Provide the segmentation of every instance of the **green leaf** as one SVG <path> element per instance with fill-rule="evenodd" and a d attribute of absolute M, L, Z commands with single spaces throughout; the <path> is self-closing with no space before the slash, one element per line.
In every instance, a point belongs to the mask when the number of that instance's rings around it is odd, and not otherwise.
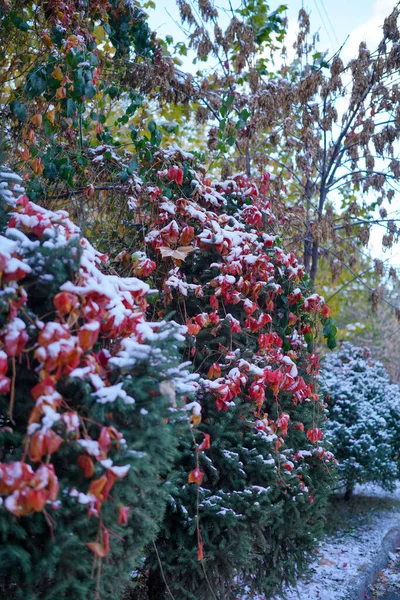
<path fill-rule="evenodd" d="M 14 12 L 10 14 L 11 20 L 15 27 L 24 32 L 28 31 L 29 29 L 28 23 L 19 15 Z"/>
<path fill-rule="evenodd" d="M 27 80 L 25 86 L 25 91 L 29 98 L 39 97 L 47 88 L 47 79 L 46 70 L 44 66 L 32 70 L 28 75 Z"/>
<path fill-rule="evenodd" d="M 112 100 L 118 96 L 118 88 L 115 86 L 111 86 L 104 92 L 109 95 Z"/>
<path fill-rule="evenodd" d="M 43 175 L 50 180 L 53 180 L 57 178 L 58 174 L 57 168 L 55 164 L 51 162 L 47 164 L 46 163 Z"/>
<path fill-rule="evenodd" d="M 19 121 L 23 121 L 27 118 L 28 114 L 26 107 L 17 100 L 13 100 L 10 104 L 10 108 L 12 112 L 17 118 Z"/>
<path fill-rule="evenodd" d="M 67 62 L 72 69 L 76 69 L 78 64 L 79 63 L 81 58 L 80 53 L 77 53 L 75 49 L 71 48 L 67 55 Z"/>
<path fill-rule="evenodd" d="M 77 110 L 77 106 L 73 99 L 72 98 L 68 98 L 66 104 L 66 114 L 67 118 L 70 118 L 74 116 Z"/>
<path fill-rule="evenodd" d="M 333 350 L 337 345 L 336 337 L 331 337 L 330 335 L 327 340 L 327 347 L 331 350 Z"/>
<path fill-rule="evenodd" d="M 87 99 L 92 99 L 96 94 L 96 89 L 92 82 L 90 81 L 88 82 L 87 82 L 84 88 L 84 95 L 85 95 Z"/>
<path fill-rule="evenodd" d="M 59 47 L 60 47 L 63 41 L 64 35 L 64 30 L 65 29 L 58 25 L 54 27 L 53 28 L 51 32 L 51 40 Z"/>
<path fill-rule="evenodd" d="M 152 133 L 151 138 L 151 143 L 156 146 L 159 146 L 162 140 L 162 134 L 160 130 L 156 129 L 154 133 Z"/>
<path fill-rule="evenodd" d="M 304 338 L 307 344 L 308 344 L 312 343 L 313 337 L 312 338 L 312 333 L 309 332 L 305 334 Z"/>
<path fill-rule="evenodd" d="M 75 172 L 75 170 L 73 166 L 68 164 L 62 164 L 59 170 L 59 174 L 60 178 L 71 186 L 73 185 L 73 176 Z"/>
<path fill-rule="evenodd" d="M 323 333 L 324 337 L 328 337 L 331 333 L 332 325 L 332 319 L 330 318 L 328 318 L 324 325 L 323 329 Z"/>
<path fill-rule="evenodd" d="M 236 124 L 235 128 L 238 130 L 241 130 L 245 128 L 246 126 L 246 121 L 239 119 Z"/>

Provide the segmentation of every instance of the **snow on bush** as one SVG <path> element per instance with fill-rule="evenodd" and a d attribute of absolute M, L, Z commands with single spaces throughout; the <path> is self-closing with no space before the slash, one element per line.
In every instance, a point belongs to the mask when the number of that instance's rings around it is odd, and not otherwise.
<path fill-rule="evenodd" d="M 130 206 L 133 228 L 128 251 L 122 249 L 114 263 L 127 277 L 104 273 L 106 257 L 95 251 L 63 211 L 46 211 L 23 196 L 5 201 L 12 204 L 3 226 L 3 298 L 0 337 L 2 344 L 2 412 L 9 436 L 3 452 L 1 495 L 4 516 L 30 517 L 23 526 L 29 530 L 36 517 L 44 517 L 47 529 L 40 530 L 41 540 L 64 519 L 64 526 L 73 530 L 80 559 L 69 568 L 71 580 L 90 555 L 105 575 L 97 580 L 103 598 L 114 598 L 124 564 L 134 565 L 146 544 L 154 540 L 166 505 L 157 478 L 169 484 L 167 512 L 156 542 L 170 588 L 181 598 L 209 598 L 209 580 L 218 593 L 241 593 L 245 588 L 270 594 L 298 577 L 321 532 L 334 459 L 323 438 L 325 408 L 318 393 L 319 360 L 312 348 L 319 322 L 331 347 L 335 344 L 335 329 L 323 298 L 314 292 L 312 284 L 294 255 L 279 247 L 278 229 L 268 199 L 268 174 L 252 179 L 240 174 L 224 182 L 208 180 L 193 156 L 174 147 L 166 151 L 152 149 L 152 160 L 142 155 L 139 173 L 132 178 Z M 146 572 L 157 593 L 165 584 L 153 546 L 146 550 Z M 194 392 L 195 398 L 185 406 L 193 428 L 176 416 L 176 402 Z M 88 578 L 79 594 L 85 599 L 92 586 Z M 57 564 L 54 577 L 62 576 L 63 568 Z M 189 373 L 189 360 L 200 379 Z M 16 534 L 10 521 L 10 544 Z"/>
<path fill-rule="evenodd" d="M 196 377 L 188 369 L 190 363 L 181 361 L 180 348 L 185 339 L 186 327 L 173 322 L 151 322 L 146 319 L 147 298 L 152 294 L 149 285 L 134 277 L 125 278 L 104 273 L 103 266 L 107 259 L 93 248 L 63 211 L 51 212 L 31 202 L 21 191 L 19 178 L 5 169 L 0 174 L 1 229 L 0 234 L 0 412 L 1 419 L 0 508 L 4 545 L 15 549 L 12 562 L 0 560 L 6 570 L 20 568 L 22 589 L 29 590 L 31 583 L 40 598 L 40 585 L 33 574 L 47 568 L 49 580 L 69 581 L 81 599 L 105 591 L 108 585 L 110 595 L 129 578 L 129 565 L 140 559 L 143 546 L 153 538 L 164 509 L 165 497 L 159 490 L 162 479 L 168 475 L 176 445 L 174 426 L 177 404 L 197 389 Z M 92 560 L 95 568 L 107 572 L 101 583 L 90 577 Z M 49 542 L 55 536 L 59 549 L 53 556 Z M 86 576 L 77 591 L 82 566 L 86 564 Z M 68 563 L 71 553 L 80 558 L 73 565 Z M 44 558 L 57 563 L 44 567 Z M 38 554 L 37 548 L 44 546 L 49 549 Z M 125 556 L 126 566 L 121 561 L 121 553 Z M 101 567 L 104 556 L 108 562 Z"/>
<path fill-rule="evenodd" d="M 327 356 L 324 360 L 321 377 L 328 407 L 327 431 L 339 463 L 340 478 L 345 485 L 348 495 L 352 492 L 355 484 L 370 481 L 379 483 L 386 489 L 392 490 L 399 473 L 398 455 L 400 422 L 400 387 L 390 383 L 388 374 L 381 363 L 373 361 L 369 349 L 354 346 L 345 342 L 338 351 Z"/>
<path fill-rule="evenodd" d="M 190 599 L 210 599 L 210 585 L 218 597 L 235 597 L 248 588 L 268 594 L 280 589 L 285 581 L 293 581 L 306 563 L 322 527 L 331 476 L 332 453 L 328 451 L 323 436 L 325 409 L 319 397 L 316 376 L 320 363 L 312 348 L 318 324 L 322 323 L 330 345 L 334 345 L 336 331 L 329 316 L 329 308 L 318 294 L 293 253 L 283 250 L 279 240 L 280 225 L 275 220 L 269 200 L 269 173 L 251 177 L 239 173 L 224 181 L 210 179 L 193 155 L 174 147 L 155 150 L 151 161 L 145 158 L 140 173 L 142 180 L 132 181 L 131 224 L 141 223 L 141 229 L 133 225 L 125 248 L 136 248 L 134 255 L 120 247 L 116 267 L 132 271 L 160 292 L 151 308 L 161 317 L 170 314 L 188 328 L 185 352 L 201 379 L 192 417 L 193 443 L 182 440 L 177 468 L 178 486 L 172 489 L 164 526 L 156 543 L 162 558 L 162 575 L 156 554 L 148 557 L 149 586 L 156 598 L 167 597 L 163 576 L 175 597 Z"/>

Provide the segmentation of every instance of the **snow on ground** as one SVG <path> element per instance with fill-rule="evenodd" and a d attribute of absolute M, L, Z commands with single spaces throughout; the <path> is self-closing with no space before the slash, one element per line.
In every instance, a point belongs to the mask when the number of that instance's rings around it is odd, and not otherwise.
<path fill-rule="evenodd" d="M 387 568 L 386 568 L 379 572 L 377 582 L 370 589 L 368 595 L 369 600 L 382 600 L 399 598 L 400 586 L 400 557 L 399 552 L 395 553 L 389 553 L 389 560 Z"/>
<path fill-rule="evenodd" d="M 348 591 L 359 579 L 360 573 L 372 563 L 379 552 L 383 538 L 392 527 L 400 526 L 400 504 L 372 514 L 367 523 L 347 531 L 338 531 L 334 536 L 325 538 L 318 548 L 315 561 L 310 565 L 310 574 L 301 581 L 295 590 L 289 590 L 286 595 L 287 600 L 349 600 Z M 356 488 L 355 495 L 400 500 L 400 486 L 391 494 L 374 485 L 366 485 Z M 252 600 L 263 600 L 259 596 Z"/>

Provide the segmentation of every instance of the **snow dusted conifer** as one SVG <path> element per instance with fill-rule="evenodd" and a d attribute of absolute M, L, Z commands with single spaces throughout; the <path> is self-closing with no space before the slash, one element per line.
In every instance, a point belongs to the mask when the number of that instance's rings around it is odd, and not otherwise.
<path fill-rule="evenodd" d="M 314 379 L 320 365 L 311 348 L 317 322 L 322 321 L 330 344 L 334 344 L 334 331 L 324 299 L 314 293 L 310 282 L 294 255 L 280 248 L 268 199 L 268 174 L 253 180 L 241 174 L 223 182 L 208 180 L 192 155 L 175 147 L 154 152 L 151 163 L 144 159 L 139 172 L 144 181 L 135 180 L 135 195 L 131 202 L 133 223 L 142 223 L 142 230 L 132 229 L 131 245 L 141 251 L 134 254 L 134 273 L 162 292 L 153 307 L 161 318 L 168 313 L 188 328 L 185 354 L 201 377 L 196 402 L 186 407 L 192 411 L 193 440 L 182 440 L 165 521 L 156 543 L 157 555 L 150 551 L 144 568 L 148 573 L 148 595 L 151 600 L 168 598 L 165 580 L 175 597 L 186 600 L 233 599 L 248 590 L 269 596 L 296 579 L 307 560 L 322 526 L 333 458 L 323 442 L 324 409 Z M 119 254 L 117 263 L 130 265 L 126 251 Z"/>
<path fill-rule="evenodd" d="M 0 403 L 1 428 L 0 441 L 0 596 L 12 600 L 119 599 L 130 580 L 130 572 L 141 561 L 143 547 L 154 538 L 164 511 L 166 496 L 163 484 L 169 476 L 172 462 L 176 458 L 177 426 L 181 437 L 189 434 L 187 419 L 182 420 L 177 409 L 183 397 L 196 389 L 195 378 L 181 361 L 179 348 L 184 340 L 185 327 L 174 323 L 146 321 L 145 312 L 151 291 L 147 284 L 135 278 L 122 278 L 104 273 L 101 266 L 105 258 L 93 249 L 63 211 L 51 212 L 31 203 L 21 192 L 19 178 L 4 169 L 0 176 L 1 227 L 0 234 Z"/>
<path fill-rule="evenodd" d="M 346 489 L 346 497 L 350 497 L 356 483 L 375 482 L 389 490 L 393 489 L 399 473 L 400 390 L 398 385 L 391 384 L 387 372 L 382 364 L 373 360 L 368 349 L 354 346 L 346 342 L 339 350 L 325 357 L 321 376 L 323 389 L 328 407 L 328 419 L 326 424 L 328 435 L 339 463 L 340 478 Z"/>

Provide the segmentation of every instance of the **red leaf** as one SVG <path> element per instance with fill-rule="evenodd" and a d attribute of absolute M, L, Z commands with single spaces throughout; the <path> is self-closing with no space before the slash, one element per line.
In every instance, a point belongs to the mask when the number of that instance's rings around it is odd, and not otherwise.
<path fill-rule="evenodd" d="M 86 478 L 90 478 L 93 476 L 94 472 L 94 465 L 92 459 L 87 455 L 82 455 L 78 457 L 77 463 L 82 470 L 83 470 L 84 476 Z"/>
<path fill-rule="evenodd" d="M 118 521 L 119 525 L 124 525 L 128 523 L 130 508 L 126 506 L 120 506 L 119 510 Z"/>
<path fill-rule="evenodd" d="M 315 443 L 318 441 L 322 439 L 322 433 L 321 429 L 315 428 L 307 430 L 306 435 L 308 439 L 309 439 L 311 443 Z"/>
<path fill-rule="evenodd" d="M 103 542 L 106 553 L 108 553 L 110 552 L 109 539 L 109 533 L 107 529 L 104 529 L 103 532 Z"/>
<path fill-rule="evenodd" d="M 210 447 L 210 435 L 206 433 L 203 433 L 204 438 L 202 443 L 198 446 L 198 450 L 200 451 L 209 449 Z"/>
<path fill-rule="evenodd" d="M 202 472 L 197 468 L 195 469 L 189 473 L 188 478 L 188 483 L 192 483 L 201 484 L 202 481 L 204 476 L 204 473 Z"/>
<path fill-rule="evenodd" d="M 203 549 L 203 542 L 201 541 L 199 541 L 198 548 L 198 560 L 200 561 L 204 560 Z"/>
<path fill-rule="evenodd" d="M 324 318 L 328 318 L 330 314 L 330 307 L 326 304 L 323 305 L 321 312 L 321 316 Z"/>
<path fill-rule="evenodd" d="M 170 181 L 174 181 L 177 185 L 182 185 L 183 181 L 183 170 L 176 166 L 173 166 L 169 168 L 167 173 L 167 177 Z"/>

